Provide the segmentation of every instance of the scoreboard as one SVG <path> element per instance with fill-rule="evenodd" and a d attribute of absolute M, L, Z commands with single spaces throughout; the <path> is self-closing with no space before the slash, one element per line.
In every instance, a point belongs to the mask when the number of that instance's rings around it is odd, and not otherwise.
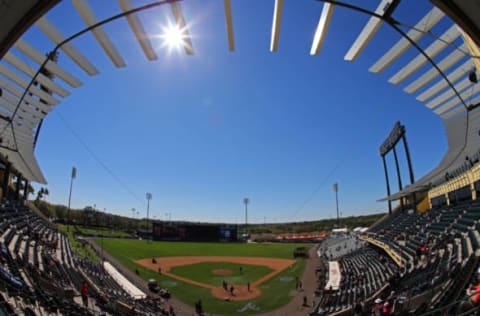
<path fill-rule="evenodd" d="M 238 240 L 237 235 L 238 230 L 237 225 L 223 224 L 192 223 L 188 222 L 169 222 L 160 221 L 152 223 L 152 229 L 153 239 L 158 240 L 183 241 L 217 241 L 234 242 Z"/>

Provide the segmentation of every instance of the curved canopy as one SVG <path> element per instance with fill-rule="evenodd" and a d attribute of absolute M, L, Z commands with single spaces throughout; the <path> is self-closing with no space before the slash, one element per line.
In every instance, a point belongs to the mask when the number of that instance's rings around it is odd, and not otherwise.
<path fill-rule="evenodd" d="M 0 156 L 26 179 L 42 183 L 46 182 L 34 156 L 35 140 L 44 118 L 77 88 L 83 85 L 79 75 L 95 76 L 101 72 L 93 62 L 97 56 L 76 46 L 68 39 L 67 31 L 59 29 L 50 21 L 48 10 L 56 4 L 58 0 L 32 1 L 3 0 L 0 4 L 0 87 L 2 91 L 0 98 Z M 373 73 L 381 73 L 406 52 L 417 47 L 416 55 L 388 80 L 396 85 L 409 81 L 404 90 L 430 109 L 444 121 L 449 148 L 440 164 L 407 190 L 417 190 L 427 185 L 434 184 L 448 172 L 460 168 L 465 162 L 465 157 L 478 155 L 479 141 L 477 128 L 480 124 L 480 115 L 476 109 L 468 111 L 468 107 L 473 109 L 480 101 L 480 84 L 474 84 L 470 75 L 475 66 L 480 71 L 480 61 L 469 56 L 478 55 L 480 10 L 479 1 L 449 1 L 435 0 L 430 10 L 403 37 L 398 32 L 398 41 L 367 69 Z M 154 36 L 145 31 L 139 11 L 161 5 L 167 5 L 184 39 L 183 47 L 186 54 L 193 55 L 195 43 L 190 38 L 187 21 L 182 12 L 182 2 L 187 5 L 188 1 L 151 1 L 143 7 L 135 9 L 129 0 L 118 0 L 111 12 L 101 12 L 101 16 L 116 16 L 125 20 L 147 60 L 154 60 L 158 58 L 149 40 Z M 358 36 L 343 57 L 347 61 L 354 61 L 362 52 L 384 23 L 400 29 L 395 11 L 403 4 L 397 0 L 381 0 L 362 28 L 358 30 Z M 122 55 L 122 47 L 116 47 L 112 39 L 115 35 L 107 32 L 86 0 L 72 0 L 79 19 L 93 36 L 91 40 L 96 42 L 116 68 L 125 67 L 129 63 Z M 311 55 L 320 55 L 322 45 L 332 44 L 325 39 L 331 20 L 335 18 L 335 12 L 342 4 L 333 0 L 324 0 L 323 3 L 312 1 L 312 6 L 322 6 L 316 29 L 312 31 Z M 272 6 L 272 22 L 270 42 L 270 52 L 277 52 L 282 20 L 283 0 L 275 0 Z M 224 0 L 224 32 L 226 40 L 225 48 L 233 52 L 235 48 L 235 30 L 232 17 L 234 13 L 229 0 Z M 48 38 L 47 46 L 53 48 L 49 54 L 44 54 L 21 36 L 28 27 L 36 28 Z M 441 20 L 449 20 L 450 26 L 436 38 L 425 36 Z M 57 61 L 56 50 L 62 51 L 62 59 Z M 452 50 L 461 37 L 464 44 Z M 430 65 L 426 71 L 424 65 Z"/>

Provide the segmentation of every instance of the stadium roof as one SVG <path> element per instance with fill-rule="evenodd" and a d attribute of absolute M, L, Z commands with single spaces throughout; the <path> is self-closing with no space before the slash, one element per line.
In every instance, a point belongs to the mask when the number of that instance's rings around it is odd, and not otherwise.
<path fill-rule="evenodd" d="M 480 102 L 480 85 L 473 83 L 471 72 L 476 68 L 480 72 L 479 46 L 480 42 L 480 1 L 462 1 L 434 0 L 430 11 L 402 36 L 401 19 L 395 15 L 399 0 L 380 0 L 374 12 L 362 12 L 370 15 L 364 27 L 358 30 L 358 36 L 344 56 L 345 61 L 354 61 L 373 38 L 382 24 L 388 24 L 398 30 L 398 41 L 367 70 L 374 73 L 381 73 L 408 50 L 415 46 L 419 49 L 416 55 L 388 80 L 393 84 L 401 84 L 411 77 L 416 78 L 404 88 L 405 92 L 413 95 L 436 115 L 443 119 L 448 141 L 448 151 L 439 165 L 417 182 L 391 198 L 404 195 L 417 190 L 422 190 L 440 181 L 447 173 L 462 167 L 465 163 L 465 157 L 478 157 L 480 114 L 475 107 Z M 2 92 L 0 99 L 0 156 L 27 180 L 43 183 L 47 182 L 34 156 L 36 138 L 44 117 L 81 85 L 80 74 L 93 76 L 102 72 L 93 64 L 96 56 L 80 47 L 75 47 L 68 32 L 57 28 L 48 18 L 48 11 L 60 1 L 56 0 L 32 1 L 3 0 L 0 4 L 0 85 Z M 102 12 L 102 16 L 126 19 L 147 60 L 156 60 L 157 56 L 150 42 L 151 35 L 145 31 L 139 11 L 161 5 L 170 6 L 177 25 L 185 38 L 184 50 L 186 54 L 195 54 L 194 45 L 188 33 L 187 22 L 182 12 L 181 1 L 152 1 L 142 7 L 134 8 L 130 0 L 118 0 L 119 7 L 113 12 Z M 74 6 L 88 31 L 114 65 L 119 68 L 127 66 L 127 62 L 122 56 L 121 47 L 116 47 L 110 38 L 115 35 L 106 32 L 87 0 L 72 0 Z M 334 8 L 345 6 L 337 1 L 325 0 L 312 40 L 310 55 L 318 55 L 323 45 L 329 45 L 328 41 L 324 41 L 331 19 L 335 18 Z M 21 37 L 29 27 L 36 27 L 50 40 L 51 52 L 46 56 Z M 276 0 L 273 8 L 270 49 L 273 53 L 278 49 L 284 0 Z M 235 51 L 234 27 L 230 0 L 224 0 L 225 28 L 218 32 L 224 32 L 227 39 L 226 50 Z M 447 19 L 446 14 L 451 20 L 451 25 L 439 38 L 428 32 L 443 19 Z M 447 55 L 444 50 L 455 45 L 459 38 L 464 38 L 463 44 Z M 68 61 L 56 61 L 56 51 L 61 51 Z M 25 58 L 36 63 L 35 69 L 24 62 Z M 425 71 L 423 66 L 430 63 L 430 69 Z"/>

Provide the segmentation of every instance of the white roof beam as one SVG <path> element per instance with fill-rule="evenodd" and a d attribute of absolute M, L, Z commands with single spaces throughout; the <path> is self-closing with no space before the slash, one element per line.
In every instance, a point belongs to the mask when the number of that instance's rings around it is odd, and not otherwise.
<path fill-rule="evenodd" d="M 432 68 L 407 86 L 404 91 L 408 93 L 413 93 L 417 91 L 430 82 L 440 74 L 438 70 L 432 67 Z M 441 61 L 436 66 L 443 72 L 447 70 L 460 60 L 466 55 L 461 51 L 466 48 L 463 44 L 461 47 L 455 50 L 447 56 Z"/>
<path fill-rule="evenodd" d="M 57 64 L 49 60 L 45 65 L 45 68 L 56 76 L 60 78 L 73 87 L 78 87 L 82 85 L 81 81 L 73 76 Z M 22 39 L 20 39 L 15 43 L 15 47 L 24 54 L 33 60 L 38 64 L 41 65 L 48 57 L 41 53 L 30 45 Z"/>
<path fill-rule="evenodd" d="M 465 108 L 463 106 L 459 106 L 447 112 L 444 112 L 441 116 L 442 119 L 447 120 L 453 117 L 454 116 L 462 113 L 465 114 L 466 112 Z"/>
<path fill-rule="evenodd" d="M 185 53 L 189 55 L 193 55 L 194 51 L 192 42 L 187 25 L 186 24 L 184 16 L 182 12 L 181 4 L 178 2 L 171 2 L 171 8 L 176 21 L 177 28 L 179 29 L 182 35 Z"/>
<path fill-rule="evenodd" d="M 389 51 L 382 56 L 376 63 L 369 68 L 369 71 L 377 74 L 382 72 L 389 66 L 407 50 L 411 45 L 410 41 L 402 37 L 395 45 L 391 47 Z M 435 25 L 438 23 L 445 14 L 441 10 L 435 7 L 425 15 L 406 35 L 415 42 L 416 42 L 427 32 Z M 417 30 L 419 29 L 423 31 L 423 32 Z"/>
<path fill-rule="evenodd" d="M 233 52 L 235 49 L 235 45 L 233 27 L 233 22 L 231 6 L 231 1 L 229 0 L 224 0 L 224 10 L 226 22 L 227 37 L 228 41 L 229 51 Z"/>
<path fill-rule="evenodd" d="M 462 36 L 464 42 L 468 50 L 470 56 L 476 56 L 476 58 L 472 57 L 473 60 L 475 64 L 477 71 L 480 72 L 480 59 L 477 57 L 480 56 L 480 48 L 470 36 L 469 34 L 468 34 L 464 31 L 460 29 L 460 32 Z"/>
<path fill-rule="evenodd" d="M 384 21 L 376 17 L 371 17 L 353 44 L 345 55 L 344 59 L 348 61 L 352 61 L 356 59 L 373 37 L 380 27 Z M 383 15 L 394 0 L 382 0 L 379 5 L 375 11 L 378 15 Z"/>
<path fill-rule="evenodd" d="M 4 57 L 3 60 L 7 62 L 11 65 L 31 78 L 34 76 L 36 71 L 32 69 L 32 68 L 10 52 L 7 52 Z M 58 85 L 49 78 L 44 75 L 39 73 L 36 79 L 39 83 L 46 87 L 54 93 L 62 97 L 66 97 L 70 95 L 69 91 Z"/>
<path fill-rule="evenodd" d="M 427 48 L 423 51 L 431 58 L 435 57 L 438 54 L 457 38 L 461 35 L 457 27 L 454 23 L 445 33 L 443 33 L 440 39 L 436 40 Z M 393 84 L 398 84 L 402 82 L 409 77 L 421 67 L 428 61 L 426 57 L 422 54 L 419 54 L 405 66 L 401 69 L 394 75 L 388 81 Z"/>
<path fill-rule="evenodd" d="M 32 120 L 38 120 L 42 119 L 45 115 L 45 114 L 38 110 L 33 108 L 24 101 L 23 101 L 21 106 L 20 107 L 20 111 L 22 111 L 22 113 L 26 113 L 25 112 L 30 114 L 32 118 Z M 4 100 L 5 108 L 7 108 L 13 114 L 18 103 L 19 99 L 10 94 L 6 93 L 5 92 L 0 100 L 2 99 Z"/>
<path fill-rule="evenodd" d="M 5 115 L 10 117 L 13 113 L 15 109 L 15 106 L 6 98 L 0 98 L 0 107 L 2 107 L 2 110 L 7 114 Z M 37 116 L 37 117 L 32 116 L 32 114 L 28 112 L 24 111 L 19 111 L 21 112 L 17 112 L 17 115 L 21 116 L 23 120 L 28 121 L 33 125 L 37 125 L 41 118 Z"/>
<path fill-rule="evenodd" d="M 454 96 L 455 96 L 455 91 L 452 89 L 447 89 L 446 91 L 436 97 L 426 104 L 428 108 L 432 109 Z M 473 84 L 467 79 L 469 78 L 465 78 L 461 81 L 456 85 L 455 84 L 455 89 L 459 92 L 461 92 L 466 89 Z"/>
<path fill-rule="evenodd" d="M 2 143 L 4 146 L 6 145 L 10 147 L 13 147 L 18 149 L 18 146 L 20 143 L 25 144 L 33 143 L 26 137 L 17 133 L 16 131 L 15 136 L 14 138 L 13 134 L 10 128 L 8 128 L 2 133 L 2 137 L 3 139 Z M 31 136 L 30 139 L 32 138 Z"/>
<path fill-rule="evenodd" d="M 31 122 L 32 125 L 35 126 L 39 123 L 42 118 L 42 117 L 38 115 L 34 115 L 30 112 L 27 111 L 22 107 L 17 113 L 16 117 L 14 119 L 20 118 L 23 120 Z M 8 108 L 9 110 L 13 108 L 13 109 L 11 112 L 12 114 L 15 107 L 14 106 L 10 104 L 10 105 Z"/>
<path fill-rule="evenodd" d="M 27 93 L 24 98 L 24 101 L 40 109 L 44 112 L 46 113 L 50 112 L 51 108 L 51 107 L 36 100 L 31 97 Z M 1 78 L 0 79 L 0 85 L 7 91 L 20 99 L 23 93 L 24 92 L 21 92 L 16 88 Z"/>
<path fill-rule="evenodd" d="M 441 114 L 458 105 L 461 103 L 461 100 L 457 97 L 456 96 L 436 109 L 434 111 L 437 115 L 441 115 Z M 463 100 L 467 101 L 467 99 L 473 96 L 474 96 L 480 92 L 480 85 L 478 84 L 477 84 L 473 86 L 473 89 L 468 89 L 461 93 L 460 94 Z"/>
<path fill-rule="evenodd" d="M 278 49 L 278 45 L 280 32 L 282 16 L 283 12 L 283 5 L 284 1 L 282 0 L 275 0 L 274 13 L 273 18 L 271 35 L 270 50 L 272 52 L 276 52 Z"/>
<path fill-rule="evenodd" d="M 61 50 L 68 56 L 82 69 L 90 76 L 95 75 L 99 73 L 98 69 L 83 55 L 75 48 L 72 43 L 66 43 L 62 45 Z M 35 22 L 35 24 L 51 41 L 58 45 L 66 39 L 59 30 L 44 16 Z"/>
<path fill-rule="evenodd" d="M 448 83 L 442 77 L 442 79 L 419 95 L 418 95 L 416 99 L 421 102 L 424 102 L 432 97 L 440 91 L 448 86 Z M 469 59 L 446 77 L 452 83 L 456 81 L 460 78 L 465 75 L 471 70 L 474 65 L 473 60 Z"/>
<path fill-rule="evenodd" d="M 15 131 L 15 137 L 12 132 L 7 133 L 7 132 L 4 133 L 4 137 L 8 137 L 11 139 L 11 143 L 15 144 L 20 145 L 20 143 L 25 144 L 30 144 L 32 143 L 31 139 L 33 138 L 31 136 L 30 138 L 22 134 L 21 134 L 17 131 Z"/>
<path fill-rule="evenodd" d="M 17 136 L 22 139 L 27 140 L 30 138 L 32 138 L 33 134 L 32 130 L 26 128 L 22 125 L 19 126 L 17 122 L 13 122 L 15 123 L 9 125 L 7 122 L 3 121 L 0 127 L 2 130 L 6 127 L 7 127 L 4 132 L 4 133 L 8 133 L 8 132 L 12 133 L 12 127 L 15 131 L 15 136 Z"/>
<path fill-rule="evenodd" d="M 334 8 L 334 4 L 330 3 L 324 3 L 320 17 L 314 36 L 311 49 L 310 51 L 310 55 L 317 55 L 319 52 L 324 41 L 327 32 L 329 27 Z"/>
<path fill-rule="evenodd" d="M 13 108 L 10 108 L 10 104 L 7 102 L 5 98 L 1 97 L 0 100 L 0 110 L 2 111 L 2 115 L 7 116 L 5 117 L 9 117 L 11 116 L 14 109 Z"/>
<path fill-rule="evenodd" d="M 115 47 L 106 33 L 101 26 L 99 26 L 91 30 L 91 32 L 97 41 L 103 49 L 107 55 L 116 67 L 120 68 L 126 66 L 125 62 Z M 86 24 L 87 26 L 91 26 L 99 22 L 93 11 L 85 0 L 72 0 L 74 6 Z"/>
<path fill-rule="evenodd" d="M 6 77 L 24 89 L 27 89 L 29 83 L 17 74 L 12 71 L 2 64 L 0 64 L 0 74 Z M 32 85 L 28 91 L 49 104 L 55 105 L 59 104 L 59 100 L 55 99 L 53 96 L 42 90 Z"/>
<path fill-rule="evenodd" d="M 27 126 L 32 130 L 37 127 L 38 123 L 39 122 L 33 122 L 22 116 L 24 114 L 19 114 L 15 117 L 14 122 L 16 122 L 21 123 Z"/>
<path fill-rule="evenodd" d="M 24 124 L 20 125 L 19 126 L 18 122 L 15 122 L 13 126 L 13 129 L 15 133 L 15 138 L 17 138 L 17 140 L 21 140 L 25 142 L 28 142 L 31 138 L 32 140 L 33 132 L 30 128 L 27 129 Z"/>
<path fill-rule="evenodd" d="M 143 25 L 137 15 L 137 14 L 133 13 L 126 16 L 126 18 L 132 30 L 144 53 L 148 60 L 152 61 L 153 60 L 157 60 L 158 58 L 149 40 L 148 41 L 148 36 L 144 29 Z M 117 0 L 123 12 L 131 10 L 132 6 L 130 0 Z"/>

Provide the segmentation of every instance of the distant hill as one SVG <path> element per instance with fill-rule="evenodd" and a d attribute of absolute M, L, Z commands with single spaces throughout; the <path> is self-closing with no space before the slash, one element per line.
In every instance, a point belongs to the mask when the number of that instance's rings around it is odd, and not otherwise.
<path fill-rule="evenodd" d="M 84 209 L 71 209 L 69 212 L 67 207 L 63 205 L 55 205 L 45 201 L 37 200 L 34 203 L 40 211 L 48 217 L 57 219 L 61 222 L 72 221 L 78 224 L 128 229 L 132 228 L 139 229 L 146 229 L 147 223 L 145 218 L 138 219 L 101 212 L 88 207 Z M 341 218 L 337 226 L 336 219 L 325 219 L 314 221 L 309 221 L 282 223 L 248 224 L 247 230 L 249 234 L 274 234 L 297 233 L 304 233 L 328 231 L 335 227 L 346 227 L 352 229 L 356 227 L 369 227 L 386 214 L 384 213 L 358 216 L 353 216 Z M 240 229 L 245 225 L 239 224 Z M 85 216 L 88 214 L 94 214 L 90 216 Z"/>
<path fill-rule="evenodd" d="M 251 234 L 273 234 L 296 233 L 304 233 L 328 231 L 336 227 L 346 227 L 350 229 L 357 227 L 369 227 L 385 215 L 385 213 L 381 213 L 379 214 L 375 214 L 359 216 L 353 216 L 341 218 L 338 225 L 336 219 L 324 219 L 316 221 L 305 221 L 301 222 L 279 223 L 253 224 L 248 224 L 248 232 Z"/>

